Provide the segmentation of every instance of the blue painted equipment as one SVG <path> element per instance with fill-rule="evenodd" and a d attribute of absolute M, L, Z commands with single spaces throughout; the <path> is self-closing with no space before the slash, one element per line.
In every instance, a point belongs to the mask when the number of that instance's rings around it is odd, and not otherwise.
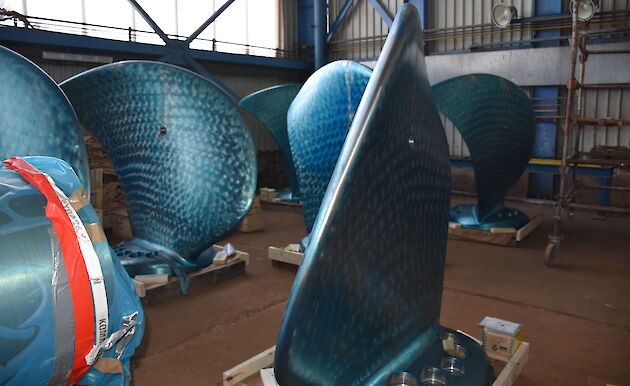
<path fill-rule="evenodd" d="M 62 88 L 72 103 L 83 126 L 102 143 L 113 165 L 122 187 L 134 237 L 115 249 L 131 273 L 152 273 L 171 270 L 182 278 L 182 291 L 186 293 L 185 273 L 209 265 L 212 260 L 209 247 L 237 225 L 249 211 L 255 192 L 257 171 L 254 145 L 244 120 L 237 106 L 219 89 L 203 77 L 179 67 L 158 62 L 130 61 L 103 66 L 80 74 L 62 83 Z"/>
<path fill-rule="evenodd" d="M 66 381 L 74 361 L 84 359 L 75 350 L 75 344 L 81 339 L 79 318 L 91 309 L 77 308 L 75 303 L 80 295 L 88 296 L 88 305 L 92 308 L 90 284 L 82 283 L 89 289 L 87 294 L 75 293 L 71 284 L 80 267 L 63 264 L 68 257 L 63 238 L 49 216 L 58 216 L 60 212 L 50 212 L 46 197 L 17 172 L 0 165 L 0 297 L 0 385 L 59 385 Z M 102 273 L 101 286 L 103 281 L 106 294 L 106 323 L 97 325 L 92 317 L 87 322 L 87 329 L 96 340 L 86 342 L 95 356 L 92 365 L 77 383 L 84 385 L 128 385 L 130 379 L 129 362 L 143 335 L 144 319 L 142 308 L 131 281 L 107 243 L 97 216 L 88 200 L 86 191 L 69 165 L 61 160 L 49 157 L 24 157 L 23 159 L 42 172 L 46 173 L 69 200 L 70 205 L 85 229 L 85 239 L 93 248 Z M 104 364 L 113 364 L 123 373 L 106 373 Z M 97 337 L 107 337 L 104 344 L 94 348 Z"/>
<path fill-rule="evenodd" d="M 281 151 L 286 168 L 290 186 L 290 191 L 282 191 L 279 196 L 283 201 L 294 202 L 300 200 L 300 189 L 288 137 L 287 124 L 287 113 L 290 105 L 301 87 L 299 84 L 286 84 L 265 89 L 249 95 L 240 101 L 240 106 L 252 114 L 265 125 L 276 141 Z"/>
<path fill-rule="evenodd" d="M 87 152 L 81 131 L 74 111 L 67 98 L 54 81 L 43 71 L 33 63 L 19 54 L 0 46 L 0 78 L 2 82 L 0 89 L 0 107 L 3 111 L 0 115 L 0 161 L 15 156 L 39 155 L 56 157 L 65 160 L 73 167 L 82 183 L 89 192 L 88 163 Z"/>
<path fill-rule="evenodd" d="M 506 79 L 494 75 L 484 74 L 476 74 L 453 78 L 432 86 L 438 108 L 459 130 L 470 150 L 474 168 L 478 201 L 477 206 L 457 206 L 451 212 L 451 221 L 457 222 L 466 227 L 488 229 L 496 227 L 506 227 L 519 228 L 528 222 L 529 218 L 520 210 L 504 207 L 504 200 L 509 188 L 516 183 L 526 167 L 531 154 L 535 136 L 535 117 L 531 102 L 525 93 L 517 86 Z"/>
<path fill-rule="evenodd" d="M 450 198 L 450 167 L 447 143 L 427 78 L 417 10 L 407 3 L 399 11 L 356 113 L 337 162 L 312 231 L 310 243 L 298 272 L 288 303 L 277 345 L 275 361 L 275 375 L 280 385 L 385 385 L 391 377 L 400 378 L 403 372 L 413 374 L 421 380 L 430 373 L 443 378 L 451 385 L 489 385 L 493 374 L 481 346 L 466 336 L 441 327 L 439 323 Z M 312 76 L 299 94 L 311 88 L 315 94 L 319 78 L 320 88 L 336 87 L 335 79 L 322 76 L 336 67 L 327 66 Z M 328 99 L 320 98 L 311 111 L 326 118 L 333 113 Z M 459 375 L 441 369 L 446 362 L 459 365 L 459 360 L 466 367 L 465 374 Z M 344 103 L 343 119 L 348 119 L 348 103 Z"/>
<path fill-rule="evenodd" d="M 307 231 L 311 231 L 326 189 L 357 108 L 370 77 L 371 70 L 363 65 L 348 61 L 337 61 L 324 66 L 309 78 L 295 98 L 289 109 L 287 118 L 289 139 L 299 181 Z"/>

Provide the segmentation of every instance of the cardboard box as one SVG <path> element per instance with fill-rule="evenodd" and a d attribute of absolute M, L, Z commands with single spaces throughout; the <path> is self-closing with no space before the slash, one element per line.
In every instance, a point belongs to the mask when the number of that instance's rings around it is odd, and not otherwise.
<path fill-rule="evenodd" d="M 522 341 L 521 336 L 522 328 L 521 324 L 486 316 L 480 324 L 480 326 L 484 327 L 482 340 L 483 346 L 489 358 L 507 362 L 517 350 Z"/>
<path fill-rule="evenodd" d="M 272 201 L 277 197 L 277 193 L 275 189 L 271 188 L 268 188 L 264 187 L 266 188 L 261 188 L 259 189 L 260 195 L 260 200 L 265 201 Z"/>

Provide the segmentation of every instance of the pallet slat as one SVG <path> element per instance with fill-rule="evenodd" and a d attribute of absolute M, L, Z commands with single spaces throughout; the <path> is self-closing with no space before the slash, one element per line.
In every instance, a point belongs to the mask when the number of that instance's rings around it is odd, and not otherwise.
<path fill-rule="evenodd" d="M 304 255 L 302 252 L 297 252 L 281 248 L 270 246 L 268 249 L 268 257 L 274 262 L 280 262 L 300 266 L 303 259 Z"/>
<path fill-rule="evenodd" d="M 212 284 L 224 281 L 245 274 L 247 265 L 249 264 L 249 254 L 238 250 L 236 256 L 222 265 L 213 264 L 199 271 L 193 272 L 188 275 L 189 283 L 189 290 L 192 291 L 207 287 Z M 155 304 L 171 298 L 176 297 L 181 295 L 179 280 L 177 277 L 172 277 L 166 283 L 156 284 L 149 284 L 142 280 L 143 278 L 134 279 L 134 284 L 143 304 L 148 305 Z M 223 247 L 216 245 L 211 246 L 216 252 L 221 251 Z M 158 278 L 150 278 L 149 280 L 153 279 L 158 280 Z"/>
<path fill-rule="evenodd" d="M 531 218 L 529 222 L 519 229 L 509 228 L 492 228 L 489 230 L 483 230 L 471 228 L 463 228 L 459 223 L 449 222 L 448 235 L 459 239 L 475 241 L 503 246 L 515 246 L 524 239 L 542 223 L 543 218 L 543 214 L 541 213 Z"/>
<path fill-rule="evenodd" d="M 242 363 L 223 373 L 223 386 L 233 386 L 254 375 L 259 373 L 264 386 L 278 386 L 272 367 L 276 346 L 273 346 Z M 492 386 L 510 386 L 514 384 L 528 360 L 530 343 L 526 342 L 522 342 L 520 346 L 499 374 Z"/>
<path fill-rule="evenodd" d="M 242 363 L 228 370 L 223 373 L 223 386 L 232 386 L 237 384 L 251 376 L 256 374 L 266 367 L 273 365 L 276 346 L 273 346 Z"/>

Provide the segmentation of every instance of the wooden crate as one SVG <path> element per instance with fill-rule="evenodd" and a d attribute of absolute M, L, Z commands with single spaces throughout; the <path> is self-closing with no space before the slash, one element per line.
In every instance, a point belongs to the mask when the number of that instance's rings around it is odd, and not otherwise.
<path fill-rule="evenodd" d="M 511 228 L 494 228 L 487 230 L 462 228 L 461 224 L 450 222 L 448 231 L 449 235 L 455 238 L 480 242 L 503 246 L 510 246 L 514 247 L 539 226 L 544 218 L 542 213 L 533 217 L 529 222 L 519 229 Z"/>
<path fill-rule="evenodd" d="M 276 345 L 257 355 L 223 373 L 223 386 L 246 385 L 243 381 L 259 373 L 264 386 L 278 386 L 272 369 Z M 512 386 L 528 361 L 529 351 L 529 343 L 523 342 L 517 351 L 501 370 L 492 386 Z"/>
<path fill-rule="evenodd" d="M 249 263 L 249 254 L 241 251 L 237 251 L 236 256 L 223 264 L 213 264 L 199 271 L 193 272 L 188 275 L 190 292 L 204 288 L 216 283 L 221 282 L 239 276 L 244 275 L 246 271 L 246 267 Z M 181 295 L 179 280 L 176 276 L 165 281 L 157 275 L 142 275 L 146 277 L 151 276 L 146 281 L 144 277 L 134 278 L 134 284 L 143 304 L 148 305 L 155 304 L 171 298 L 176 297 Z M 212 247 L 217 253 L 224 248 L 214 244 Z"/>

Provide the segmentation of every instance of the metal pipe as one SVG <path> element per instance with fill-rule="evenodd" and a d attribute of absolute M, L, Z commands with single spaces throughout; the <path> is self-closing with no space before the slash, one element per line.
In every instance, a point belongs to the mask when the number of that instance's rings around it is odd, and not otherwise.
<path fill-rule="evenodd" d="M 601 190 L 619 191 L 622 192 L 630 192 L 630 187 L 614 186 L 597 185 L 587 184 L 579 184 L 579 188 L 583 188 Z"/>
<path fill-rule="evenodd" d="M 585 53 L 580 56 L 579 72 L 579 76 L 578 83 L 575 85 L 578 87 L 577 92 L 578 92 L 577 109 L 577 117 L 583 117 L 584 99 L 584 89 L 578 86 L 583 85 L 585 74 L 586 61 L 589 55 Z M 584 52 L 586 51 L 586 40 L 584 35 L 581 35 L 579 45 L 580 49 Z"/>
<path fill-rule="evenodd" d="M 600 126 L 626 126 L 630 125 L 630 120 L 626 120 L 609 118 L 578 118 L 574 121 L 579 124 L 586 124 Z"/>
<path fill-rule="evenodd" d="M 583 164 L 581 165 L 588 164 L 598 165 L 615 166 L 625 166 L 627 163 L 622 160 L 599 159 L 584 159 L 569 157 L 568 160 L 569 163 L 578 164 Z M 627 164 L 630 164 L 630 160 L 628 160 Z"/>
<path fill-rule="evenodd" d="M 626 213 L 630 214 L 630 208 L 626 208 L 600 205 L 587 204 L 569 203 L 568 207 L 576 209 L 583 209 L 599 211 L 619 213 Z"/>
<path fill-rule="evenodd" d="M 630 50 L 626 50 L 620 49 L 618 50 L 587 50 L 586 53 L 591 54 L 630 54 Z"/>
<path fill-rule="evenodd" d="M 185 44 L 189 44 L 195 39 L 211 24 L 236 0 L 228 0 L 201 25 L 185 40 Z"/>
<path fill-rule="evenodd" d="M 566 204 L 565 190 L 566 178 L 568 170 L 567 161 L 569 141 L 569 134 L 572 129 L 573 111 L 574 93 L 576 85 L 575 72 L 576 68 L 578 45 L 577 35 L 578 33 L 577 0 L 571 4 L 572 10 L 572 15 L 571 52 L 571 64 L 568 83 L 567 86 L 568 90 L 564 124 L 563 129 L 562 159 L 560 167 L 560 178 L 558 202 L 555 207 L 553 231 L 549 241 L 557 243 L 560 239 L 561 233 L 562 214 Z"/>
<path fill-rule="evenodd" d="M 544 116 L 540 115 L 542 116 L 537 116 L 534 118 L 539 119 L 562 119 L 565 117 L 563 116 L 558 115 L 554 116 Z"/>
<path fill-rule="evenodd" d="M 630 88 L 630 84 L 581 84 L 577 86 L 585 89 L 623 89 Z"/>
<path fill-rule="evenodd" d="M 326 46 L 327 25 L 326 8 L 326 0 L 314 0 L 314 37 L 315 71 L 325 65 L 327 61 Z"/>

